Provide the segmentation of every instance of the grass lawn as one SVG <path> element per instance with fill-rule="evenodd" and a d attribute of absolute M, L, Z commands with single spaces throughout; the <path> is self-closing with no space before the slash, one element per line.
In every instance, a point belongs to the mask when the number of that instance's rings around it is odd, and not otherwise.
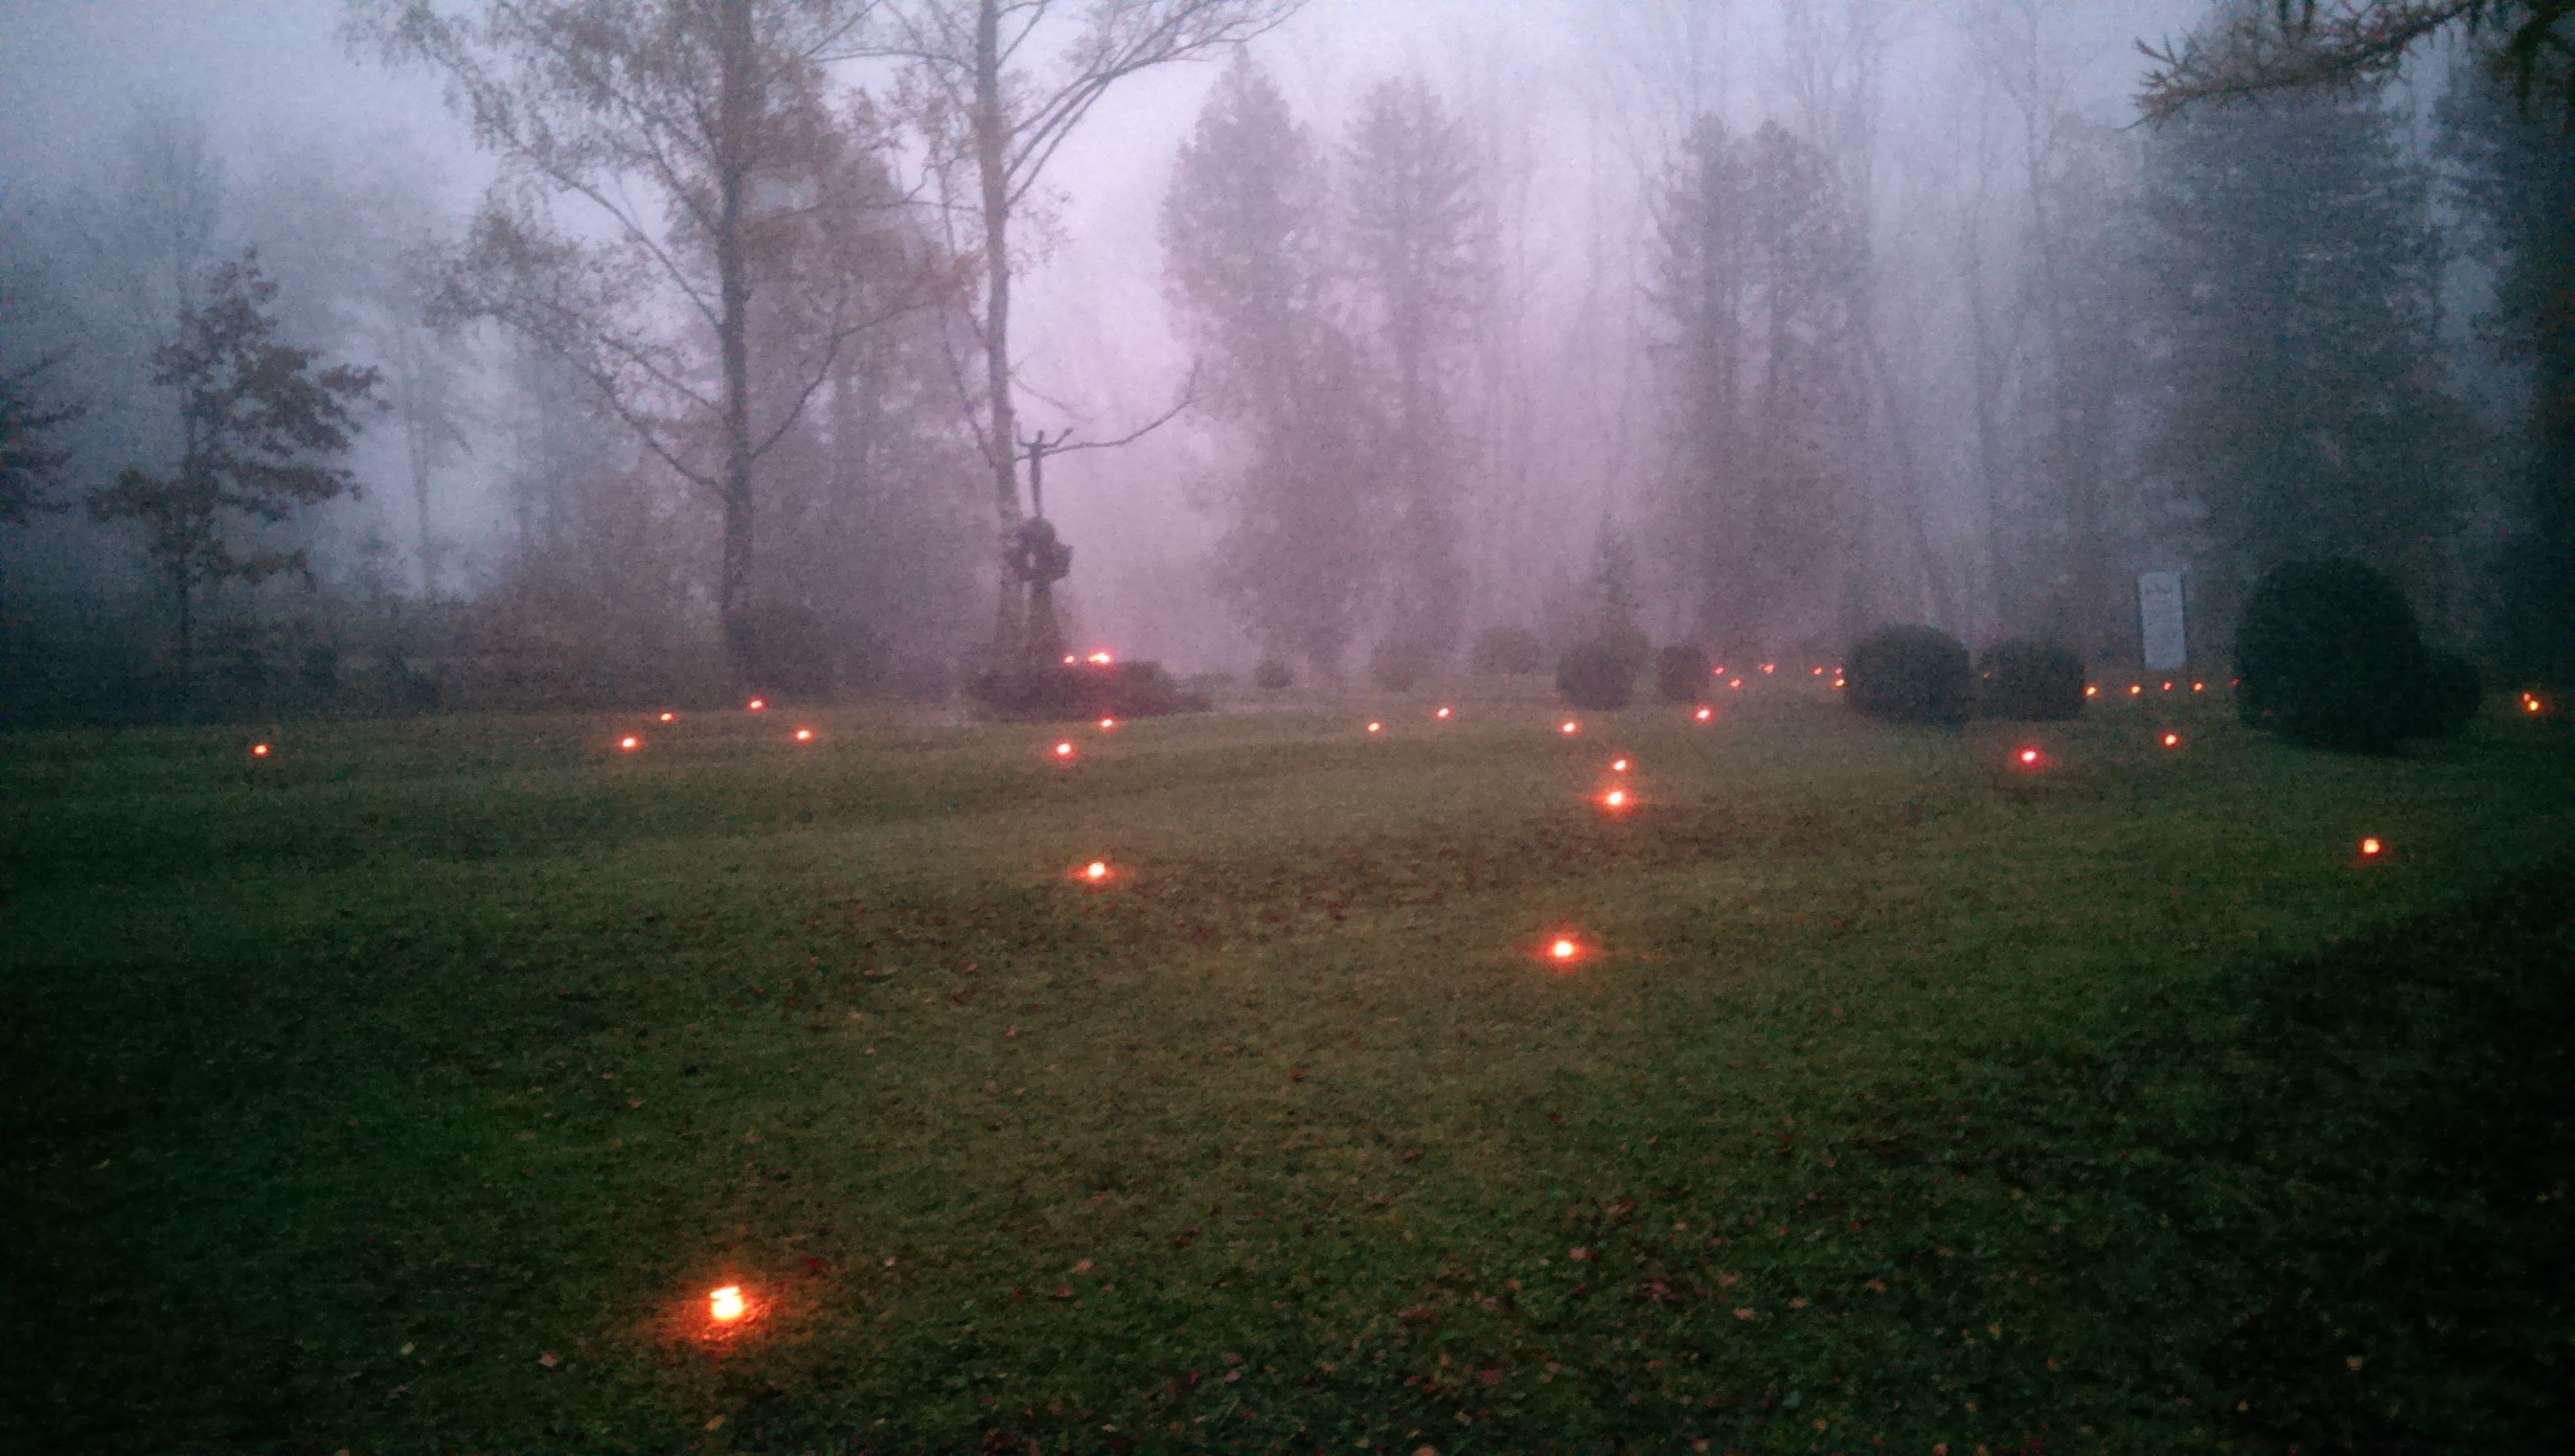
<path fill-rule="evenodd" d="M 2235 728 L 2218 694 L 2114 702 L 2078 725 L 1929 733 L 1869 726 L 1800 682 L 1745 689 L 1710 726 L 1661 708 L 1585 717 L 1575 736 L 1541 698 L 1380 701 L 1064 730 L 968 727 L 860 710 L 286 726 L 256 761 L 245 732 L 181 730 L 0 738 L 7 905 L 0 915 L 0 1447 L 32 1451 L 816 1450 L 1842 1451 L 2534 1451 L 2575 1445 L 2574 793 L 2564 725 L 2487 717 L 2468 739 L 2385 760 L 2303 752 Z M 706 1295 L 742 1284 L 753 1317 L 717 1334 Z"/>

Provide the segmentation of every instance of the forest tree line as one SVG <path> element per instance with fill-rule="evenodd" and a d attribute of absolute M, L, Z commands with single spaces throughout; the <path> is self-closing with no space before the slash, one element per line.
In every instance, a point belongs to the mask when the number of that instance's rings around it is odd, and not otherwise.
<path fill-rule="evenodd" d="M 1314 681 L 1404 683 L 1468 669 L 1477 637 L 1512 631 L 1561 649 L 1615 615 L 1714 653 L 1825 661 L 1874 625 L 1925 621 L 1972 640 L 2046 637 L 2102 664 L 2133 656 L 2135 573 L 2186 569 L 2204 656 L 2254 578 L 2282 561 L 2349 556 L 2395 574 L 2438 635 L 2509 681 L 2575 678 L 2575 135 L 2547 59 L 2517 70 L 2500 24 L 2413 67 L 2172 109 L 2151 124 L 2075 96 L 2037 0 L 1993 0 L 1941 21 L 1938 81 L 1971 144 L 1944 176 L 1920 178 L 1887 135 L 1885 70 L 1929 42 L 1850 0 L 1786 4 L 1770 104 L 1725 106 L 1667 70 L 1596 238 L 1585 292 L 1526 262 L 1544 207 L 1482 98 L 1422 71 L 1370 80 L 1337 115 L 1301 115 L 1259 42 L 1293 6 L 1210 0 L 1095 6 L 670 0 L 646 7 L 357 5 L 351 46 L 444 77 L 495 178 L 469 216 L 441 211 L 417 154 L 370 164 L 323 144 L 227 158 L 185 113 L 140 109 L 81 183 L 28 199 L 0 238 L 8 712 L 17 724 L 717 700 L 735 691 L 943 696 L 1018 630 L 997 550 L 1030 508 L 1009 309 L 1045 228 L 1045 168 L 1093 103 L 1132 73 L 1197 56 L 1221 61 L 1197 122 L 1172 155 L 1158 225 L 1174 331 L 1196 362 L 1181 421 L 1208 445 L 1201 500 L 1223 527 L 1205 578 L 1250 647 Z M 1537 481 L 1609 374 L 1634 382 L 1596 474 Z M 2196 35 L 2209 46 L 2265 7 L 2227 4 Z M 249 400 L 267 400 L 269 437 L 224 433 Z"/>

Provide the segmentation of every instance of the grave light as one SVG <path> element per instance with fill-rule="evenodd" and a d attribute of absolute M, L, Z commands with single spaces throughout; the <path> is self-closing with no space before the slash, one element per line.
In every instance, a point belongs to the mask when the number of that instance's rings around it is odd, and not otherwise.
<path fill-rule="evenodd" d="M 2168 693 L 2173 691 L 2173 683 L 2169 682 L 2164 682 L 2161 686 L 2161 691 Z"/>
<path fill-rule="evenodd" d="M 640 748 L 642 744 L 641 737 L 630 734 L 621 738 L 619 742 L 620 749 L 626 751 L 634 751 Z"/>
<path fill-rule="evenodd" d="M 675 722 L 677 716 L 673 713 L 668 711 L 661 713 L 658 717 L 658 721 L 662 723 L 667 724 Z"/>
<path fill-rule="evenodd" d="M 1711 676 L 1719 678 L 1726 676 L 1727 669 L 1722 665 L 1716 665 L 1711 670 Z"/>
<path fill-rule="evenodd" d="M 1760 668 L 1760 672 L 1765 675 L 1771 675 L 1775 673 L 1775 664 L 1763 664 Z"/>
<path fill-rule="evenodd" d="M 1434 718 L 1444 721 L 1450 719 L 1452 711 L 1449 707 L 1444 706 L 1437 709 L 1434 714 Z"/>
<path fill-rule="evenodd" d="M 1819 666 L 1811 669 L 1811 676 L 1819 677 L 1823 676 L 1824 670 Z"/>
<path fill-rule="evenodd" d="M 1843 678 L 1837 676 L 1832 681 L 1830 686 L 1834 690 L 1842 690 L 1845 686 L 1845 682 Z"/>
<path fill-rule="evenodd" d="M 2522 702 L 2526 713 L 2536 715 L 2544 712 L 2544 703 L 2535 695 L 2525 693 L 2522 697 Z"/>
<path fill-rule="evenodd" d="M 1113 655 L 1106 651 L 1098 651 L 1089 655 L 1087 662 L 1095 666 L 1110 666 L 1114 661 Z"/>
<path fill-rule="evenodd" d="M 2191 692 L 2196 693 L 2203 692 L 2205 686 L 2203 682 L 2194 681 L 2191 685 Z"/>
<path fill-rule="evenodd" d="M 1565 735 L 1573 735 L 1579 733 L 1579 723 L 1574 721 L 1565 721 L 1560 728 L 1560 732 Z"/>
<path fill-rule="evenodd" d="M 1063 664 L 1069 666 L 1078 665 L 1079 659 L 1073 655 L 1066 655 L 1063 659 Z"/>
<path fill-rule="evenodd" d="M 1580 955 L 1582 947 L 1577 940 L 1569 936 L 1559 936 L 1550 941 L 1546 948 L 1546 954 L 1549 959 L 1559 963 L 1569 963 Z"/>
<path fill-rule="evenodd" d="M 2372 858 L 2379 856 L 2383 851 L 2382 841 L 2374 836 L 2367 836 L 2360 841 L 2359 850 L 2363 858 Z"/>
<path fill-rule="evenodd" d="M 2024 771 L 2036 772 L 2051 766 L 2052 759 L 2037 745 L 2023 745 L 2013 750 L 2012 761 L 2015 766 Z"/>
<path fill-rule="evenodd" d="M 718 1324 L 730 1324 L 740 1322 L 749 1311 L 740 1285 L 728 1285 L 712 1290 L 709 1295 L 709 1317 Z"/>
<path fill-rule="evenodd" d="M 2178 748 L 2182 742 L 2180 736 L 2177 732 L 2167 731 L 2161 735 L 2160 742 L 2162 746 L 2168 749 Z"/>
<path fill-rule="evenodd" d="M 1739 690 L 1742 686 L 1742 679 L 1738 677 L 1729 680 L 1728 685 L 1729 690 Z"/>
<path fill-rule="evenodd" d="M 1697 722 L 1706 723 L 1712 721 L 1713 711 L 1711 707 L 1702 705 L 1695 710 L 1693 717 Z"/>
<path fill-rule="evenodd" d="M 1105 861 L 1094 860 L 1087 865 L 1083 872 L 1085 878 L 1093 882 L 1103 881 L 1109 876 L 1110 870 Z"/>
<path fill-rule="evenodd" d="M 1103 730 L 1111 730 L 1117 727 L 1117 721 L 1113 718 L 1105 718 L 1100 721 L 1099 726 Z"/>
<path fill-rule="evenodd" d="M 1372 721 L 1365 725 L 1365 732 L 1372 734 L 1379 733 L 1382 729 L 1382 723 Z"/>
<path fill-rule="evenodd" d="M 754 712 L 766 711 L 767 705 L 764 698 L 753 698 L 747 705 L 748 710 Z"/>
<path fill-rule="evenodd" d="M 1610 766 L 1612 771 L 1622 773 L 1628 771 L 1630 761 L 1624 756 L 1613 760 Z"/>
<path fill-rule="evenodd" d="M 264 757 L 270 755 L 272 748 L 268 742 L 263 741 L 254 743 L 249 750 L 253 757 Z"/>
<path fill-rule="evenodd" d="M 2084 695 L 2087 699 L 2097 697 L 2099 691 L 2097 686 L 2093 685 L 2086 685 L 2084 691 Z"/>
<path fill-rule="evenodd" d="M 1061 741 L 1054 747 L 1054 754 L 1059 761 L 1069 761 L 1074 757 L 1076 752 L 1074 744 L 1069 741 Z"/>
<path fill-rule="evenodd" d="M 815 732 L 809 728 L 799 728 L 794 734 L 795 740 L 801 743 L 812 741 Z"/>
<path fill-rule="evenodd" d="M 1612 810 L 1622 809 L 1627 805 L 1628 797 L 1625 790 L 1613 788 L 1603 794 L 1602 799 L 1604 806 Z"/>
<path fill-rule="evenodd" d="M 2142 692 L 2142 686 L 2132 684 L 2129 690 L 2129 695 L 2132 697 L 2140 696 Z"/>

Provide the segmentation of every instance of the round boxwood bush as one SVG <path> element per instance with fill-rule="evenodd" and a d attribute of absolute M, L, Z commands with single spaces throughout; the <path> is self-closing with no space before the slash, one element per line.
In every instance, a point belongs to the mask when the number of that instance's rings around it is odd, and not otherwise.
<path fill-rule="evenodd" d="M 1486 629 L 1476 637 L 1470 653 L 1470 669 L 1476 676 L 1506 676 L 1536 673 L 1544 669 L 1545 648 L 1536 634 L 1525 627 L 1497 626 Z"/>
<path fill-rule="evenodd" d="M 1259 689 L 1272 692 L 1284 691 L 1293 686 L 1295 679 L 1293 671 L 1285 660 L 1276 657 L 1264 659 L 1255 670 L 1254 681 Z"/>
<path fill-rule="evenodd" d="M 2482 706 L 2483 690 L 2481 678 L 2472 663 L 2454 654 L 2435 652 L 2427 654 L 2427 664 L 2416 702 L 2416 718 L 2411 731 L 2416 735 L 2434 737 L 2454 737 L 2464 733 Z"/>
<path fill-rule="evenodd" d="M 1556 677 L 1557 691 L 1567 703 L 1586 710 L 1603 711 L 1622 709 L 1632 702 L 1634 683 L 1640 663 L 1627 644 L 1591 640 L 1572 647 L 1559 661 Z"/>
<path fill-rule="evenodd" d="M 2233 645 L 2238 708 L 2242 722 L 2307 745 L 2350 751 L 2385 751 L 2402 738 L 2427 732 L 2428 662 L 2410 605 L 2394 582 L 2376 569 L 2346 560 L 2281 565 L 2263 576 L 2246 604 Z"/>
<path fill-rule="evenodd" d="M 2084 710 L 2084 667 L 2078 655 L 2056 644 L 2027 640 L 2007 640 L 1989 647 L 1979 665 L 1976 686 L 1978 712 L 1988 718 L 2033 722 L 2065 721 L 2079 718 Z"/>
<path fill-rule="evenodd" d="M 1859 640 L 1844 658 L 1845 699 L 1852 709 L 1885 722 L 1924 725 L 1956 725 L 1967 719 L 1971 693 L 1970 659 L 1965 647 L 1947 634 L 1922 625 L 1883 628 Z"/>
<path fill-rule="evenodd" d="M 1664 648 L 1654 657 L 1654 682 L 1657 699 L 1666 704 L 1695 703 L 1703 698 L 1710 673 L 1710 660 L 1702 650 L 1692 645 L 1676 644 Z"/>

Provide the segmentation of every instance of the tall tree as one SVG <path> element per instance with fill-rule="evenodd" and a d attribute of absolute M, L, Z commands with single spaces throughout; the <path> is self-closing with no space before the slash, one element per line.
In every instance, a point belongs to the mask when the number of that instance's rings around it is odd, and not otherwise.
<path fill-rule="evenodd" d="M 1272 654 L 1301 658 L 1323 679 L 1335 679 L 1369 601 L 1376 563 L 1369 548 L 1374 478 L 1367 467 L 1371 417 L 1356 380 L 1351 344 L 1337 316 L 1327 237 L 1328 187 L 1324 156 L 1274 83 L 1245 56 L 1238 56 L 1216 87 L 1178 161 L 1161 220 L 1171 291 L 1193 334 L 1211 407 L 1248 436 L 1248 458 L 1227 494 L 1233 522 L 1219 549 L 1219 581 L 1251 635 Z"/>
<path fill-rule="evenodd" d="M 1852 212 L 1817 150 L 1772 123 L 1743 139 L 1707 118 L 1692 132 L 1673 168 L 1661 212 L 1661 268 L 1654 298 L 1671 330 L 1672 543 L 1696 598 L 1697 626 L 1706 642 L 1727 656 L 1828 648 L 1839 625 L 1840 585 L 1834 577 L 1857 465 L 1849 443 L 1867 420 L 1856 329 L 1867 254 Z"/>
<path fill-rule="evenodd" d="M 2562 126 L 2575 129 L 2575 0 L 2231 0 L 2213 21 L 2179 42 L 2139 47 L 2154 64 L 2143 80 L 2138 103 L 2148 120 L 2165 123 L 2200 103 L 2241 101 L 2275 93 L 2323 89 L 2356 95 L 2395 73 L 2407 56 L 2445 33 L 2465 32 L 2524 105 L 2539 102 L 2558 109 Z"/>
<path fill-rule="evenodd" d="M 1396 516 L 1389 536 L 1390 642 L 1428 662 L 1446 658 L 1458 644 L 1468 581 L 1459 548 L 1460 467 L 1453 397 L 1480 311 L 1487 304 L 1491 218 L 1474 148 L 1454 118 L 1422 80 L 1398 77 L 1367 92 L 1351 129 L 1345 173 L 1345 247 L 1360 311 L 1360 335 L 1372 358 L 1385 426 L 1386 494 Z"/>
<path fill-rule="evenodd" d="M 2146 205 L 2154 227 L 2150 268 L 2163 331 L 2163 405 L 2149 461 L 2198 501 L 2217 560 L 2214 604 L 2221 610 L 2264 569 L 2283 562 L 2347 554 L 2401 573 L 2420 591 L 2435 585 L 2451 507 L 2445 482 L 2461 419 L 2435 382 L 2431 324 L 2439 257 L 2428 224 L 2426 175 L 2401 151 L 2395 119 L 2370 96 L 2287 93 L 2261 106 L 2194 111 L 2155 134 L 2148 164 Z"/>
<path fill-rule="evenodd" d="M 540 341 L 573 364 L 661 462 L 714 496 L 724 525 L 716 599 L 737 674 L 748 668 L 740 645 L 754 585 L 757 465 L 804 411 L 851 337 L 883 321 L 883 298 L 867 278 L 819 276 L 796 265 L 797 245 L 890 205 L 869 169 L 836 165 L 876 142 L 871 114 L 836 97 L 826 63 L 856 53 L 867 0 L 506 0 L 469 12 L 443 11 L 430 0 L 360 0 L 361 29 L 397 58 L 423 60 L 444 71 L 481 144 L 503 163 L 444 299 L 447 317 L 491 317 Z M 793 276 L 803 321 L 783 360 L 755 361 L 752 323 L 757 295 Z M 794 379 L 766 411 L 755 407 L 755 379 L 776 363 Z"/>
<path fill-rule="evenodd" d="M 53 438 L 60 428 L 79 419 L 86 412 L 78 402 L 60 403 L 48 399 L 44 378 L 60 361 L 61 355 L 48 355 L 21 367 L 0 372 L 0 525 L 20 525 L 36 512 L 61 509 L 44 495 L 72 453 Z"/>
<path fill-rule="evenodd" d="M 2524 486 L 2502 559 L 2500 589 L 2489 645 L 2502 668 L 2525 680 L 2575 688 L 2575 151 L 2556 122 L 2517 103 L 2506 80 L 2484 67 L 2460 66 L 2440 109 L 2454 197 L 2474 225 L 2476 246 L 2497 274 L 2492 305 L 2480 324 L 2488 337 L 2525 371 L 2529 389 L 2520 467 Z"/>
<path fill-rule="evenodd" d="M 335 461 L 349 449 L 357 424 L 353 409 L 373 393 L 377 372 L 345 365 L 316 370 L 317 353 L 279 342 L 273 304 L 277 290 L 260 272 L 254 254 L 216 268 L 205 289 L 206 304 L 180 309 L 176 337 L 155 352 L 153 383 L 177 393 L 182 449 L 169 475 L 131 466 L 89 498 L 90 513 L 100 521 L 130 520 L 142 527 L 145 553 L 172 589 L 176 624 L 176 678 L 183 705 L 192 685 L 194 628 L 203 592 L 226 581 L 255 582 L 308 567 L 304 549 L 237 551 L 227 523 L 236 517 L 278 523 L 303 507 L 355 492 L 353 476 Z"/>
<path fill-rule="evenodd" d="M 1026 447 L 1019 434 L 1010 333 L 1016 268 L 1011 229 L 1055 154 L 1107 92 L 1129 75 L 1247 42 L 1291 14 L 1300 0 L 1091 0 L 1079 6 L 1059 0 L 887 0 L 894 55 L 904 59 L 933 174 L 944 184 L 950 216 L 970 237 L 957 240 L 957 252 L 977 254 L 983 266 L 982 296 L 971 317 L 984 365 L 983 397 L 974 430 L 994 482 L 1000 566 L 994 654 L 1007 662 L 1019 635 L 1019 583 L 1010 566 L 1023 518 L 1018 469 Z M 1050 41 L 1061 41 L 1051 57 L 1041 57 Z"/>

